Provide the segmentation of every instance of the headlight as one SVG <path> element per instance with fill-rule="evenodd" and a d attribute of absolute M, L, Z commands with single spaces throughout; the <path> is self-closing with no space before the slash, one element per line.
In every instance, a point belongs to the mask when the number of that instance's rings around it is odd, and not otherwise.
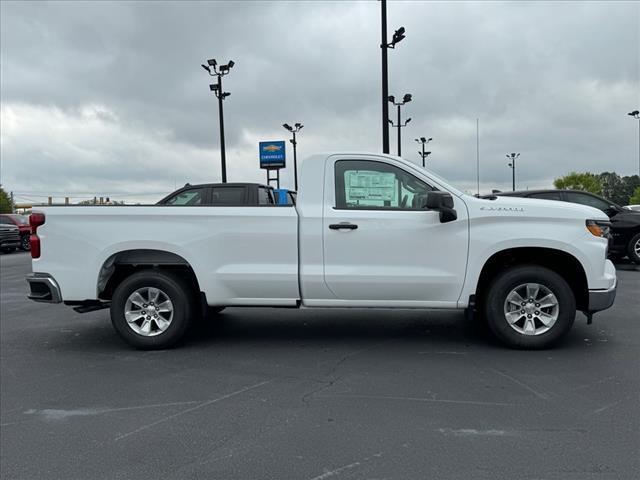
<path fill-rule="evenodd" d="M 610 228 L 610 222 L 597 220 L 586 220 L 586 227 L 589 232 L 595 236 L 600 237 L 606 238 L 609 236 Z"/>

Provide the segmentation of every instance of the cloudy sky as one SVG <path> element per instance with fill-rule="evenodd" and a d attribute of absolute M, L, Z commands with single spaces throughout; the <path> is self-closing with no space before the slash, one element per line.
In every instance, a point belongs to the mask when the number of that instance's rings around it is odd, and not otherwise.
<path fill-rule="evenodd" d="M 16 191 L 18 200 L 38 200 L 47 197 L 106 195 L 121 199 L 154 201 L 181 184 L 220 180 L 219 145 L 216 99 L 208 89 L 209 78 L 199 65 L 208 58 L 237 62 L 231 74 L 223 80 L 231 96 L 224 102 L 229 181 L 265 181 L 265 172 L 258 169 L 257 142 L 287 138 L 282 122 L 305 124 L 299 138 L 299 157 L 323 150 L 381 151 L 379 2 L 324 1 L 272 2 L 15 2 L 0 3 L 1 180 L 5 189 Z M 408 37 L 389 54 L 391 94 L 413 93 L 413 100 L 403 111 L 413 119 L 403 133 L 403 156 L 418 163 L 416 136 L 432 137 L 430 167 L 464 189 L 475 192 L 476 118 L 480 118 L 481 190 L 511 187 L 506 152 L 521 152 L 518 167 L 519 188 L 549 186 L 554 178 L 571 170 L 616 171 L 622 174 L 638 173 L 638 125 L 625 113 L 640 107 L 640 2 L 388 2 L 389 31 L 404 25 Z M 291 168 L 283 171 L 284 187 L 292 183 Z M 396 134 L 392 129 L 391 144 L 395 152 Z"/>

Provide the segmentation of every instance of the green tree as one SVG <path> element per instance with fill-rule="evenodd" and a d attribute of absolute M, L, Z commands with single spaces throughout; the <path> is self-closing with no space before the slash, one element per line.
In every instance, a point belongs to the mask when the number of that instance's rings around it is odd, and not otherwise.
<path fill-rule="evenodd" d="M 9 196 L 0 185 L 0 213 L 13 213 L 13 211 L 11 201 Z"/>
<path fill-rule="evenodd" d="M 601 193 L 602 196 L 611 201 L 618 204 L 625 205 L 629 195 L 624 190 L 624 184 L 622 179 L 616 172 L 604 172 L 598 175 L 598 178 L 602 188 Z"/>
<path fill-rule="evenodd" d="M 628 204 L 632 205 L 636 205 L 640 204 L 640 186 L 638 186 L 635 190 L 633 194 L 629 199 L 629 203 Z"/>
<path fill-rule="evenodd" d="M 602 190 L 602 186 L 598 176 L 588 172 L 581 173 L 577 172 L 571 172 L 567 175 L 554 180 L 554 186 L 558 189 L 568 189 L 585 191 L 596 194 L 601 194 Z"/>
<path fill-rule="evenodd" d="M 631 199 L 633 196 L 637 194 L 637 190 L 640 186 L 640 175 L 633 175 L 629 176 L 622 177 L 622 187 L 623 197 L 619 203 L 622 205 L 632 204 Z"/>

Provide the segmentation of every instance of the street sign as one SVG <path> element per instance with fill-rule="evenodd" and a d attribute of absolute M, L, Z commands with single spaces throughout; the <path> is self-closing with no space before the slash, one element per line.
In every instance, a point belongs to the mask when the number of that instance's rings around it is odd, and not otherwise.
<path fill-rule="evenodd" d="M 285 168 L 286 164 L 285 155 L 285 141 L 272 141 L 268 142 L 259 142 L 259 152 L 260 168 L 267 169 L 276 169 Z"/>

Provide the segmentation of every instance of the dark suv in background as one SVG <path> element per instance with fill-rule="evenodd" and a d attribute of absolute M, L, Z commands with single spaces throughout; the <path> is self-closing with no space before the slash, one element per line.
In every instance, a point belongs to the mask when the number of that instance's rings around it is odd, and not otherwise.
<path fill-rule="evenodd" d="M 494 193 L 499 196 L 512 196 L 569 202 L 594 207 L 602 211 L 610 218 L 613 241 L 610 248 L 610 255 L 620 257 L 627 255 L 634 263 L 640 264 L 640 212 L 624 208 L 602 197 L 584 191 L 566 190 L 529 190 L 527 191 L 505 192 Z"/>

